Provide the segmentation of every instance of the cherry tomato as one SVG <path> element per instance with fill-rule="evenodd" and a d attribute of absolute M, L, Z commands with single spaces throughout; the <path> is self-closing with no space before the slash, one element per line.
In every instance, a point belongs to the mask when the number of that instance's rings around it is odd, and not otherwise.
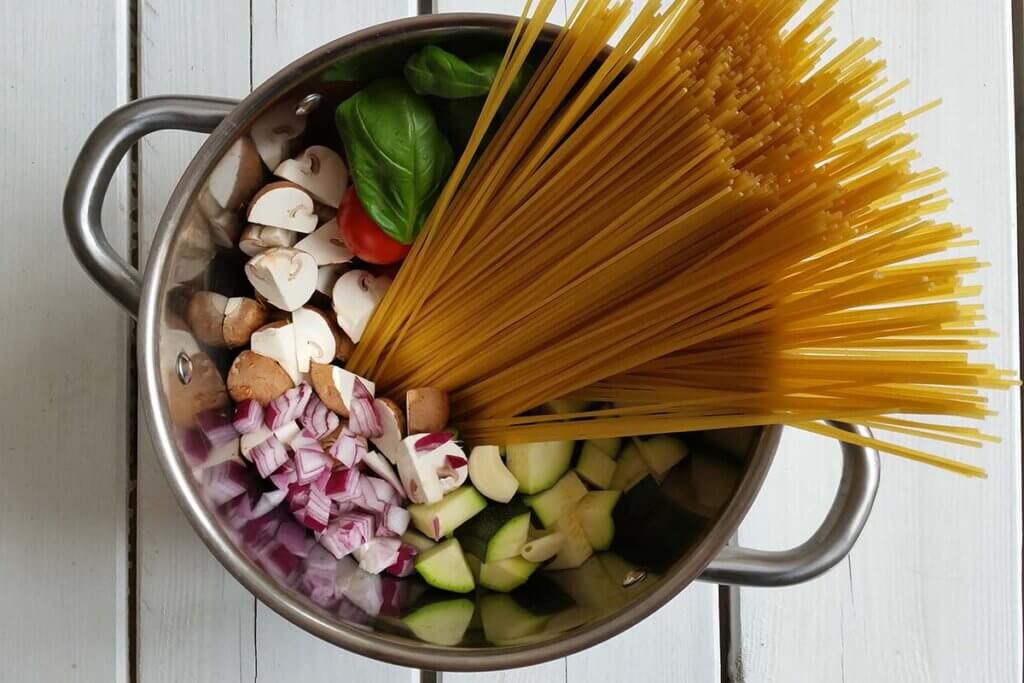
<path fill-rule="evenodd" d="M 381 229 L 365 211 L 355 191 L 354 186 L 350 186 L 346 192 L 337 219 L 340 235 L 347 247 L 361 260 L 374 264 L 390 264 L 402 261 L 412 246 L 400 243 L 385 233 Z"/>

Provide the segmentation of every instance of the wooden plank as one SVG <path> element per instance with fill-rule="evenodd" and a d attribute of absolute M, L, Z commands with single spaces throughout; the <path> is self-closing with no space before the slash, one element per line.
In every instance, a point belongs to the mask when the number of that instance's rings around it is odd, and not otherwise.
<path fill-rule="evenodd" d="M 372 3 L 339 3 L 328 0 L 254 0 L 252 7 L 252 71 L 254 83 L 258 84 L 294 59 L 327 42 L 361 28 L 414 14 L 416 4 L 411 0 L 377 0 Z M 260 681 L 328 680 L 341 676 L 346 680 L 374 683 L 407 682 L 414 678 L 414 670 L 388 665 L 355 655 L 303 632 L 260 603 L 256 607 L 255 630 L 257 666 Z"/>
<path fill-rule="evenodd" d="M 994 396 L 993 406 L 1001 414 L 987 426 L 1004 440 L 977 452 L 900 440 L 951 457 L 969 458 L 989 469 L 987 481 L 969 481 L 885 455 L 881 487 L 871 520 L 848 561 L 818 581 L 785 590 L 741 590 L 740 598 L 742 640 L 735 668 L 739 681 L 1020 681 L 1022 676 L 1020 403 L 1017 391 Z M 974 226 L 984 259 L 993 265 L 979 275 L 989 324 L 1001 333 L 983 357 L 1001 367 L 1019 368 L 1011 54 L 1010 3 L 965 3 L 948 0 L 897 4 L 883 0 L 841 1 L 834 24 L 841 42 L 859 34 L 879 37 L 892 79 L 911 78 L 912 84 L 899 100 L 904 109 L 942 96 L 943 106 L 912 122 L 924 164 L 941 166 L 951 174 L 946 184 L 956 202 L 948 213 L 951 219 Z M 827 507 L 839 470 L 836 445 L 807 435 L 787 434 L 775 467 L 741 530 L 741 541 L 757 547 L 782 548 L 806 538 Z"/>
<path fill-rule="evenodd" d="M 7 323 L 0 330 L 0 347 L 5 353 L 3 409 L 0 414 L 0 606 L 0 670 L 5 681 L 128 681 L 127 597 L 127 398 L 128 316 L 85 275 L 66 246 L 60 199 L 72 163 L 87 135 L 104 115 L 127 100 L 128 10 L 123 3 L 87 0 L 54 11 L 42 3 L 4 3 L 0 8 L 0 58 L 5 76 L 0 96 L 6 162 L 0 170 L 0 196 L 6 212 L 4 229 L 0 231 L 0 314 Z M 117 174 L 103 216 L 109 240 L 123 254 L 129 238 L 127 174 Z"/>
<path fill-rule="evenodd" d="M 138 498 L 138 669 L 140 682 L 252 680 L 255 676 L 254 598 L 224 570 L 191 529 L 164 480 L 143 423 L 139 436 Z M 170 0 L 147 0 L 139 5 L 139 76 L 141 96 L 175 93 L 243 97 L 250 89 L 249 33 L 249 2 L 244 0 L 181 3 Z M 141 145 L 139 162 L 140 251 L 143 259 L 167 199 L 204 137 L 187 133 L 167 132 L 147 137 Z"/>
<path fill-rule="evenodd" d="M 702 683 L 719 680 L 720 661 L 719 656 L 717 586 L 696 584 L 642 623 L 606 643 L 565 659 L 534 667 L 507 672 L 497 677 L 490 675 L 473 675 L 451 676 L 456 681 L 485 681 L 499 680 L 520 683 L 564 680 L 570 683 L 611 683 L 623 680 L 648 680 L 654 682 L 679 682 L 692 681 Z M 437 0 L 437 11 L 483 11 L 519 15 L 522 5 L 519 0 Z M 550 19 L 555 23 L 564 23 L 571 0 L 567 0 Z"/>

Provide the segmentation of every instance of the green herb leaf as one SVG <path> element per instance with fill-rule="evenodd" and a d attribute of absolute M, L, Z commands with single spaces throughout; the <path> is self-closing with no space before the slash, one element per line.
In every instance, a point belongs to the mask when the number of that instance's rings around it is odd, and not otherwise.
<path fill-rule="evenodd" d="M 421 228 L 453 166 L 453 151 L 448 141 L 441 133 L 429 105 L 401 80 L 391 78 L 374 81 L 338 106 L 335 115 L 335 122 L 345 147 L 351 175 L 358 195 L 366 211 L 385 233 L 403 244 L 411 244 Z"/>
<path fill-rule="evenodd" d="M 479 65 L 466 61 L 439 47 L 431 45 L 423 48 L 408 59 L 405 65 L 404 72 L 406 79 L 416 93 L 423 95 L 431 95 L 449 99 L 458 99 L 483 95 L 487 93 L 494 79 L 495 69 L 488 60 Z"/>

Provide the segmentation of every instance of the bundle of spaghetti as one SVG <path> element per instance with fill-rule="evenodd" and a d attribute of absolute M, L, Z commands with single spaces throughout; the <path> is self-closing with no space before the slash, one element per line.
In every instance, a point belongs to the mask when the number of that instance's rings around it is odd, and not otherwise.
<path fill-rule="evenodd" d="M 901 84 L 888 85 L 883 62 L 869 58 L 877 43 L 861 39 L 826 59 L 834 45 L 826 24 L 836 0 L 827 0 L 793 25 L 804 0 L 645 1 L 633 13 L 630 2 L 580 0 L 508 117 L 482 146 L 512 79 L 530 54 L 554 2 L 542 0 L 534 10 L 528 2 L 468 146 L 405 263 L 374 316 L 348 365 L 391 394 L 430 384 L 450 391 L 454 418 L 467 439 L 506 442 L 621 436 L 781 423 L 844 438 L 970 475 L 981 470 L 873 438 L 857 437 L 813 421 L 836 418 L 883 430 L 972 446 L 990 438 L 978 429 L 936 422 L 934 418 L 985 418 L 986 392 L 1015 384 L 1009 373 L 970 360 L 988 335 L 980 306 L 964 301 L 980 293 L 965 279 L 984 265 L 972 256 L 946 253 L 974 246 L 966 229 L 932 218 L 948 206 L 938 169 L 917 170 L 906 122 L 932 105 L 907 113 L 887 113 Z M 536 414 L 538 406 L 564 396 L 590 403 L 590 407 L 565 415 Z M 622 35 L 614 48 L 604 47 L 618 30 Z"/>

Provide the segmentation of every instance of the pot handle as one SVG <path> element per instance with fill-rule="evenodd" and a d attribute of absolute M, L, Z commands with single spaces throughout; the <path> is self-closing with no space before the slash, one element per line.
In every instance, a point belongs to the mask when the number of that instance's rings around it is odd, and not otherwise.
<path fill-rule="evenodd" d="M 766 551 L 737 546 L 726 546 L 700 576 L 700 580 L 740 586 L 761 587 L 780 587 L 798 584 L 817 577 L 833 567 L 847 556 L 860 534 L 869 516 L 879 484 L 880 472 L 879 456 L 876 450 L 841 442 L 843 458 L 842 474 L 834 501 L 823 522 L 809 539 L 797 547 L 781 551 Z M 870 438 L 872 432 L 866 427 L 828 420 L 831 426 Z"/>
<path fill-rule="evenodd" d="M 101 287 L 133 316 L 137 315 L 141 289 L 140 273 L 113 249 L 104 234 L 101 217 L 103 201 L 117 167 L 133 145 L 144 136 L 155 131 L 170 129 L 206 133 L 211 133 L 237 104 L 236 100 L 217 98 L 181 96 L 164 96 L 140 99 L 118 108 L 100 122 L 86 140 L 71 170 L 64 197 L 63 208 L 65 228 L 73 251 L 84 268 Z"/>

